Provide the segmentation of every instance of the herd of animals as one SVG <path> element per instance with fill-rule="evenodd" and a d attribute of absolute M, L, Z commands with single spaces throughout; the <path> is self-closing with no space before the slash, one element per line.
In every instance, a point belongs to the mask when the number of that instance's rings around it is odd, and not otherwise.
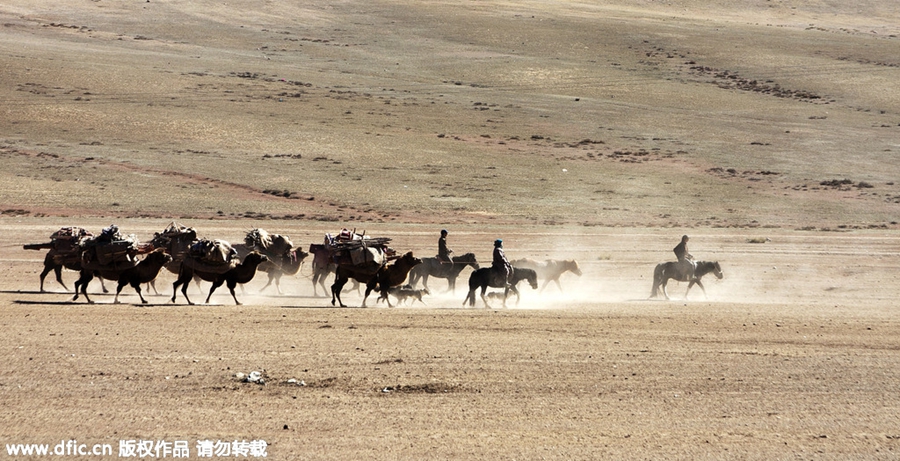
<path fill-rule="evenodd" d="M 366 307 L 366 300 L 373 291 L 380 293 L 377 301 L 384 301 L 392 308 L 390 296 L 400 303 L 407 301 L 424 303 L 423 296 L 429 294 L 428 277 L 447 279 L 449 292 L 454 291 L 456 279 L 467 266 L 473 269 L 469 277 L 469 289 L 463 304 L 474 306 L 478 289 L 485 306 L 490 307 L 489 298 L 500 298 L 505 308 L 507 298 L 513 293 L 519 301 L 518 283 L 524 280 L 535 290 L 541 278 L 544 288 L 554 282 L 561 291 L 560 277 L 568 271 L 580 277 L 583 273 L 575 260 L 549 260 L 542 262 L 526 259 L 511 260 L 512 273 L 506 283 L 499 282 L 491 275 L 492 267 L 481 267 L 472 252 L 444 261 L 437 257 L 417 258 L 410 252 L 399 255 L 387 246 L 390 239 L 369 239 L 353 232 L 343 240 L 326 235 L 326 244 L 310 244 L 309 253 L 295 247 L 289 238 L 260 229 L 249 231 L 242 244 L 232 245 L 221 240 L 198 239 L 195 229 L 172 223 L 162 232 L 156 233 L 149 243 L 141 245 L 133 238 L 122 237 L 115 225 L 103 230 L 99 238 L 79 227 L 63 228 L 51 235 L 50 243 L 24 245 L 24 249 L 48 249 L 40 277 L 40 291 L 44 293 L 44 278 L 53 271 L 58 283 L 68 290 L 61 276 L 63 268 L 79 272 L 73 302 L 81 295 L 91 304 L 86 287 L 95 278 L 99 278 L 103 292 L 108 292 L 103 279 L 117 282 L 114 304 L 124 287 L 129 284 L 145 304 L 141 286 L 146 284 L 158 293 L 154 281 L 163 269 L 176 275 L 171 302 L 176 302 L 179 287 L 187 303 L 193 304 L 186 291 L 192 279 L 200 287 L 200 281 L 211 282 L 206 304 L 218 287 L 227 286 L 236 304 L 240 305 L 234 288 L 249 282 L 260 272 L 267 273 L 268 280 L 262 291 L 274 283 L 280 295 L 280 277 L 296 275 L 307 257 L 312 255 L 312 280 L 314 296 L 318 296 L 318 286 L 327 292 L 325 281 L 332 273 L 335 279 L 330 288 L 332 304 L 346 307 L 340 296 L 346 284 L 353 280 L 355 290 L 365 285 L 362 307 Z M 652 298 L 660 292 L 669 300 L 665 285 L 669 279 L 689 282 L 688 291 L 695 284 L 705 291 L 699 279 L 709 272 L 722 279 L 720 263 L 700 261 L 692 275 L 679 274 L 676 263 L 661 263 L 655 267 Z M 486 293 L 488 287 L 501 288 L 500 292 Z"/>

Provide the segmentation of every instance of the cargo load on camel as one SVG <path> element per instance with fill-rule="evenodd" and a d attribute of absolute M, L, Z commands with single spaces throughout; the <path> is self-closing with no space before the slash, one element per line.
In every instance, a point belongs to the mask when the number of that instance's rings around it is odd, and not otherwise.
<path fill-rule="evenodd" d="M 83 250 L 81 254 L 83 269 L 92 270 L 107 270 L 111 269 L 122 270 L 137 265 L 138 261 L 137 256 L 149 252 L 149 247 L 141 245 L 133 234 L 127 236 L 120 233 L 117 225 L 111 225 L 103 230 L 99 236 L 86 239 L 82 243 Z"/>
<path fill-rule="evenodd" d="M 393 249 L 387 246 L 391 238 L 373 238 L 347 229 L 343 229 L 338 235 L 326 234 L 324 246 L 331 254 L 332 262 L 339 265 L 363 266 L 367 265 L 375 267 L 381 266 L 394 259 L 399 257 Z"/>
<path fill-rule="evenodd" d="M 258 228 L 250 231 L 245 237 L 244 241 L 247 247 L 255 249 L 270 257 L 283 255 L 289 252 L 293 249 L 293 242 L 287 236 L 283 236 L 279 234 L 271 234 L 264 230 Z"/>
<path fill-rule="evenodd" d="M 237 266 L 239 262 L 236 251 L 229 242 L 222 240 L 218 240 L 200 239 L 191 245 L 185 258 L 183 264 L 197 271 L 221 274 L 225 273 Z"/>
<path fill-rule="evenodd" d="M 163 232 L 154 234 L 154 237 L 151 243 L 155 248 L 162 248 L 177 261 L 182 261 L 192 245 L 197 239 L 197 233 L 193 228 L 180 225 L 173 221 Z"/>
<path fill-rule="evenodd" d="M 27 244 L 23 246 L 24 249 L 35 250 L 48 249 L 52 250 L 52 257 L 55 264 L 64 266 L 80 263 L 83 246 L 84 241 L 93 237 L 93 234 L 82 228 L 73 226 L 69 227 L 63 227 L 50 235 L 50 242 L 35 244 Z"/>

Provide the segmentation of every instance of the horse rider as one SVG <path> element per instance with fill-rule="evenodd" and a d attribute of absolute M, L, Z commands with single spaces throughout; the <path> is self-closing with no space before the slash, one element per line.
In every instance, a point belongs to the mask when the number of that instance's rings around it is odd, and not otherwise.
<path fill-rule="evenodd" d="M 682 270 L 693 278 L 693 273 L 696 268 L 696 264 L 693 259 L 693 257 L 688 251 L 687 244 L 690 238 L 686 235 L 683 235 L 681 241 L 673 250 L 680 265 Z"/>
<path fill-rule="evenodd" d="M 451 256 L 452 252 L 447 246 L 446 238 L 448 234 L 448 230 L 444 229 L 440 231 L 440 237 L 438 241 L 438 250 L 437 259 L 443 264 L 447 263 L 452 264 Z"/>
<path fill-rule="evenodd" d="M 501 238 L 494 241 L 494 246 L 492 262 L 492 269 L 502 280 L 506 280 L 508 286 L 512 272 L 512 268 L 503 250 Z"/>

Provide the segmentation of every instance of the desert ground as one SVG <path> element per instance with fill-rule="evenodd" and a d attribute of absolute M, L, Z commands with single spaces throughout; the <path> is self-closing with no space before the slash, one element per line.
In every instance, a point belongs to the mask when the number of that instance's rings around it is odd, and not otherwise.
<path fill-rule="evenodd" d="M 14 454 L 21 444 L 111 446 L 112 453 L 93 457 L 63 452 L 55 458 L 173 457 L 173 443 L 187 443 L 189 458 L 240 456 L 244 442 L 264 442 L 268 459 L 896 459 L 900 450 L 900 323 L 894 309 L 900 281 L 900 16 L 893 2 L 767 1 L 452 2 L 368 1 L 318 2 L 96 1 L 75 3 L 37 1 L 0 3 L 0 277 L 0 321 L 6 337 L 0 357 L 0 459 L 39 459 L 47 456 Z M 344 227 L 391 239 L 393 249 L 434 256 L 439 229 L 447 228 L 450 248 L 489 264 L 493 239 L 502 238 L 509 258 L 574 259 L 583 271 L 536 290 L 521 285 L 521 300 L 465 307 L 467 268 L 451 294 L 445 280 L 431 279 L 424 301 L 389 307 L 348 289 L 341 309 L 311 284 L 308 262 L 276 292 L 261 275 L 238 290 L 236 306 L 224 286 L 203 304 L 208 284 L 189 286 L 194 305 L 170 301 L 175 274 L 162 272 L 143 305 L 129 286 L 115 305 L 95 280 L 88 288 L 95 303 L 71 300 L 76 272 L 63 272 L 66 289 L 49 276 L 41 293 L 38 279 L 45 251 L 25 250 L 66 225 L 98 232 L 111 224 L 145 242 L 172 222 L 193 227 L 203 237 L 239 242 L 254 227 L 286 235 L 302 250 Z M 649 299 L 654 265 L 668 260 L 683 233 L 696 259 L 720 262 L 725 277 L 703 277 L 706 292 L 671 281 L 671 300 Z M 202 452 L 212 442 L 235 451 Z M 245 382 L 256 371 L 264 382 Z"/>

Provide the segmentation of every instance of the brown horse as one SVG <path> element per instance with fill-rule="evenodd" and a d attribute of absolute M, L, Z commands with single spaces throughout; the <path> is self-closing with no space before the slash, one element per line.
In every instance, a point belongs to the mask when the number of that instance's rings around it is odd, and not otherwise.
<path fill-rule="evenodd" d="M 411 250 L 392 263 L 384 265 L 366 264 L 352 265 L 344 264 L 338 265 L 334 282 L 331 287 L 332 293 L 332 306 L 337 301 L 341 307 L 346 307 L 340 298 L 341 291 L 348 280 L 352 278 L 362 283 L 366 283 L 366 290 L 361 307 L 366 307 L 366 300 L 369 294 L 377 288 L 382 297 L 387 297 L 388 290 L 392 287 L 402 285 L 405 281 L 411 269 L 422 262 L 419 258 L 414 257 Z M 388 299 L 388 307 L 393 307 Z"/>
<path fill-rule="evenodd" d="M 161 250 L 157 250 L 150 253 L 136 265 L 123 269 L 117 269 L 112 266 L 95 270 L 81 269 L 79 278 L 75 283 L 75 294 L 73 301 L 77 300 L 79 296 L 79 289 L 89 303 L 93 303 L 88 296 L 86 290 L 88 283 L 97 275 L 102 279 L 117 280 L 118 282 L 114 303 L 118 303 L 118 297 L 125 285 L 131 285 L 140 297 L 142 303 L 147 303 L 142 294 L 140 285 L 156 278 L 160 271 L 173 258 Z"/>
<path fill-rule="evenodd" d="M 655 268 L 654 273 L 654 281 L 650 298 L 655 298 L 658 294 L 660 287 L 665 299 L 670 299 L 666 290 L 666 286 L 669 279 L 685 282 L 689 282 L 685 296 L 685 300 L 690 289 L 694 284 L 698 285 L 706 296 L 705 289 L 700 280 L 705 274 L 712 273 L 719 279 L 723 279 L 723 273 L 718 262 L 697 261 L 693 275 L 685 273 L 682 263 L 672 261 L 658 264 Z"/>
<path fill-rule="evenodd" d="M 236 304 L 241 305 L 235 294 L 235 288 L 238 283 L 249 283 L 256 274 L 258 266 L 264 262 L 268 261 L 267 257 L 257 252 L 250 252 L 240 264 L 222 273 L 205 271 L 193 268 L 191 263 L 182 263 L 178 278 L 173 285 L 174 292 L 171 301 L 175 303 L 178 287 L 181 286 L 183 295 L 189 304 L 193 305 L 187 295 L 187 285 L 195 275 L 204 280 L 212 283 L 206 302 L 208 304 L 212 294 L 218 287 L 224 284 L 228 287 Z"/>
<path fill-rule="evenodd" d="M 442 261 L 435 257 L 427 258 L 422 258 L 422 264 L 415 267 L 409 274 L 410 283 L 414 288 L 421 278 L 423 285 L 427 290 L 427 283 L 429 276 L 439 278 L 444 278 L 448 280 L 448 292 L 454 292 L 455 288 L 456 280 L 461 272 L 465 267 L 470 266 L 475 270 L 479 269 L 479 265 L 473 252 L 458 256 L 451 257 L 451 262 Z"/>
<path fill-rule="evenodd" d="M 538 276 L 543 282 L 540 292 L 544 291 L 551 281 L 556 283 L 560 291 L 563 292 L 559 279 L 565 272 L 571 272 L 580 277 L 582 273 L 576 260 L 558 260 L 548 259 L 543 263 L 529 259 L 520 259 L 511 262 L 511 265 L 535 270 Z"/>

